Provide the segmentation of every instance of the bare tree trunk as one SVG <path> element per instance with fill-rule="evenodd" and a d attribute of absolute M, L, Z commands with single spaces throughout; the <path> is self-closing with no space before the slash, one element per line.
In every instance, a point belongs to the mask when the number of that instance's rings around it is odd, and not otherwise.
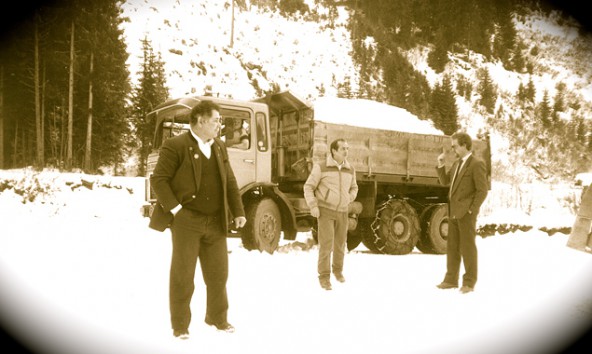
<path fill-rule="evenodd" d="M 72 20 L 71 29 L 71 37 L 70 56 L 69 79 L 69 87 L 68 118 L 67 141 L 66 166 L 67 171 L 72 169 L 72 158 L 73 154 L 72 150 L 73 140 L 73 111 L 74 77 L 74 62 L 75 58 L 74 51 L 74 42 L 75 34 L 74 36 L 75 26 Z"/>
<path fill-rule="evenodd" d="M 230 44 L 230 48 L 232 48 L 234 43 L 234 24 L 235 20 L 234 16 L 235 6 L 235 0 L 231 0 L 232 2 L 232 8 L 231 25 Z"/>
<path fill-rule="evenodd" d="M 84 167 L 85 171 L 88 172 L 91 170 L 91 158 L 92 136 L 93 114 L 93 66 L 94 54 L 91 49 L 90 57 L 89 82 L 89 91 L 88 116 L 85 154 Z"/>
<path fill-rule="evenodd" d="M 4 163 L 4 66 L 0 65 L 0 169 L 5 168 Z"/>
<path fill-rule="evenodd" d="M 15 136 L 14 140 L 13 157 L 13 161 L 12 166 L 15 167 L 16 167 L 17 155 L 18 149 L 19 151 L 18 144 L 18 129 L 19 123 L 18 120 L 15 124 Z"/>
<path fill-rule="evenodd" d="M 60 166 L 64 167 L 65 165 L 65 152 L 66 148 L 67 130 L 67 122 L 65 111 L 62 110 L 60 113 Z M 66 106 L 65 98 L 62 103 L 62 107 Z"/>
<path fill-rule="evenodd" d="M 57 128 L 57 115 L 56 108 L 54 105 L 53 111 L 51 115 L 52 119 L 48 123 L 50 124 L 49 131 L 49 139 L 51 152 L 51 156 L 52 162 L 57 165 L 59 160 L 58 153 L 58 136 L 59 136 Z"/>
<path fill-rule="evenodd" d="M 43 166 L 45 166 L 45 157 L 44 159 L 45 151 L 45 119 L 46 115 L 45 108 L 45 102 L 46 94 L 45 96 L 46 86 L 46 67 L 44 61 L 43 65 L 43 69 L 41 77 L 41 91 L 40 104 L 41 102 L 40 108 L 41 130 L 41 138 L 43 154 Z"/>
<path fill-rule="evenodd" d="M 34 83 L 35 105 L 36 149 L 36 166 L 41 169 L 44 165 L 44 147 L 42 133 L 40 94 L 39 63 L 40 59 L 39 52 L 39 47 L 38 18 L 35 19 L 34 36 Z"/>

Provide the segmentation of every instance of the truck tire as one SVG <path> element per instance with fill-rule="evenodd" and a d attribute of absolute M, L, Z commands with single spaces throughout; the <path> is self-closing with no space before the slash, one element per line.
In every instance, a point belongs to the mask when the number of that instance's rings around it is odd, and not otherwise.
<path fill-rule="evenodd" d="M 433 254 L 434 252 L 431 245 L 429 241 L 425 236 L 425 230 L 429 222 L 429 218 L 430 218 L 433 211 L 434 211 L 435 205 L 429 205 L 421 211 L 420 218 L 421 235 L 416 245 L 416 246 L 422 253 L 429 254 Z"/>
<path fill-rule="evenodd" d="M 447 250 L 448 226 L 448 211 L 447 204 L 438 204 L 429 207 L 422 213 L 421 220 L 421 225 L 422 233 L 420 239 L 417 244 L 417 248 L 424 253 L 435 254 L 445 254 Z"/>
<path fill-rule="evenodd" d="M 374 242 L 379 251 L 386 254 L 397 255 L 409 254 L 415 248 L 420 236 L 420 228 L 419 217 L 414 209 L 405 200 L 392 199 L 385 203 L 380 207 L 376 221 L 378 225 L 374 232 L 376 236 Z"/>
<path fill-rule="evenodd" d="M 358 247 L 362 240 L 360 229 L 358 224 L 358 220 L 350 217 L 348 220 L 347 244 L 348 251 L 351 251 Z"/>
<path fill-rule="evenodd" d="M 369 219 L 359 219 L 357 228 L 361 234 L 362 242 L 372 253 L 376 253 L 378 254 L 382 253 L 377 247 L 375 243 L 376 237 L 372 227 L 373 222 Z"/>
<path fill-rule="evenodd" d="M 281 217 L 279 209 L 276 203 L 271 198 L 264 198 L 253 203 L 247 207 L 246 214 L 247 222 L 241 233 L 241 237 L 243 245 L 246 249 L 264 251 L 273 254 L 278 247 L 281 231 Z"/>

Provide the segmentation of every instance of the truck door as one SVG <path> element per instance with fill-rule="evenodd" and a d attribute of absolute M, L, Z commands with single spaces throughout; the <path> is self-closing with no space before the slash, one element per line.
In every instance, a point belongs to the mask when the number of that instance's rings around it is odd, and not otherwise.
<path fill-rule="evenodd" d="M 251 129 L 254 125 L 252 110 L 233 107 L 231 108 L 222 108 L 220 112 L 223 120 L 223 124 L 221 134 L 221 138 L 226 144 L 229 156 L 230 162 L 237 180 L 238 186 L 240 188 L 256 180 L 256 152 L 254 140 L 254 135 Z"/>

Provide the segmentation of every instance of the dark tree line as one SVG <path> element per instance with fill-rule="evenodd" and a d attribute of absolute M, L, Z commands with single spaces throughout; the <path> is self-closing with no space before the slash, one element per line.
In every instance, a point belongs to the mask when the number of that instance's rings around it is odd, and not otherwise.
<path fill-rule="evenodd" d="M 128 56 L 120 27 L 120 4 L 117 0 L 103 1 L 92 1 L 72 0 L 42 3 L 28 16 L 10 28 L 10 32 L 3 36 L 0 58 L 0 87 L 1 141 L 0 168 L 35 166 L 39 168 L 50 166 L 67 169 L 78 168 L 93 172 L 101 166 L 122 163 L 122 137 L 130 131 L 127 117 L 126 98 L 130 91 L 129 74 L 125 65 Z"/>
<path fill-rule="evenodd" d="M 432 48 L 428 54 L 428 64 L 437 73 L 441 73 L 449 61 L 448 52 L 454 52 L 463 54 L 478 53 L 491 60 L 500 59 L 509 70 L 523 71 L 525 63 L 512 20 L 512 16 L 521 10 L 520 2 L 505 0 L 496 1 L 460 0 L 360 0 L 352 2 L 353 14 L 350 24 L 354 48 L 354 59 L 360 64 L 362 95 L 403 107 L 424 120 L 430 118 L 440 127 L 447 127 L 446 131 L 457 126 L 457 110 L 454 104 L 455 94 L 469 97 L 472 89 L 463 82 L 458 83 L 447 77 L 448 82 L 438 83 L 431 89 L 422 73 L 417 72 L 401 52 L 422 45 Z M 492 113 L 495 100 L 491 95 L 491 82 L 485 82 L 480 93 L 485 93 L 481 103 Z M 369 90 L 364 81 L 372 77 L 372 72 L 383 72 L 383 86 L 378 90 Z M 376 39 L 376 45 L 370 48 L 364 40 L 369 37 Z"/>
<path fill-rule="evenodd" d="M 31 165 L 37 168 L 54 167 L 65 170 L 81 169 L 87 172 L 97 172 L 101 167 L 118 168 L 133 154 L 138 153 L 138 172 L 144 172 L 145 158 L 150 148 L 154 122 L 145 122 L 145 114 L 168 97 L 162 60 L 152 49 L 148 38 L 143 40 L 143 66 L 138 74 L 139 80 L 138 87 L 132 89 L 126 63 L 128 55 L 121 24 L 128 19 L 122 17 L 121 0 L 86 1 L 82 0 L 62 0 L 36 3 L 24 12 L 13 25 L 3 28 L 0 56 L 0 168 L 17 168 Z"/>
<path fill-rule="evenodd" d="M 160 55 L 155 53 L 148 38 L 142 40 L 143 61 L 141 70 L 138 74 L 139 78 L 139 82 L 132 95 L 132 110 L 131 115 L 134 128 L 135 126 L 134 136 L 136 137 L 131 144 L 131 147 L 138 152 L 138 175 L 144 175 L 146 171 L 146 159 L 152 148 L 152 140 L 155 127 L 155 122 L 147 120 L 147 114 L 153 110 L 157 105 L 167 100 L 169 96 L 165 78 L 164 64 Z"/>

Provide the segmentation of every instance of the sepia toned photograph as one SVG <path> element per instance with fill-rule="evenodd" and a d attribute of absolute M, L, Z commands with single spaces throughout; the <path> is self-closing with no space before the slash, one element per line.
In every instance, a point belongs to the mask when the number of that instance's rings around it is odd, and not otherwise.
<path fill-rule="evenodd" d="M 59 354 L 288 354 L 292 353 L 347 354 L 547 354 L 580 352 L 591 346 L 587 335 L 592 329 L 592 30 L 592 16 L 577 1 L 517 0 L 39 0 L 5 7 L 0 22 L 0 344 L 12 353 Z"/>

